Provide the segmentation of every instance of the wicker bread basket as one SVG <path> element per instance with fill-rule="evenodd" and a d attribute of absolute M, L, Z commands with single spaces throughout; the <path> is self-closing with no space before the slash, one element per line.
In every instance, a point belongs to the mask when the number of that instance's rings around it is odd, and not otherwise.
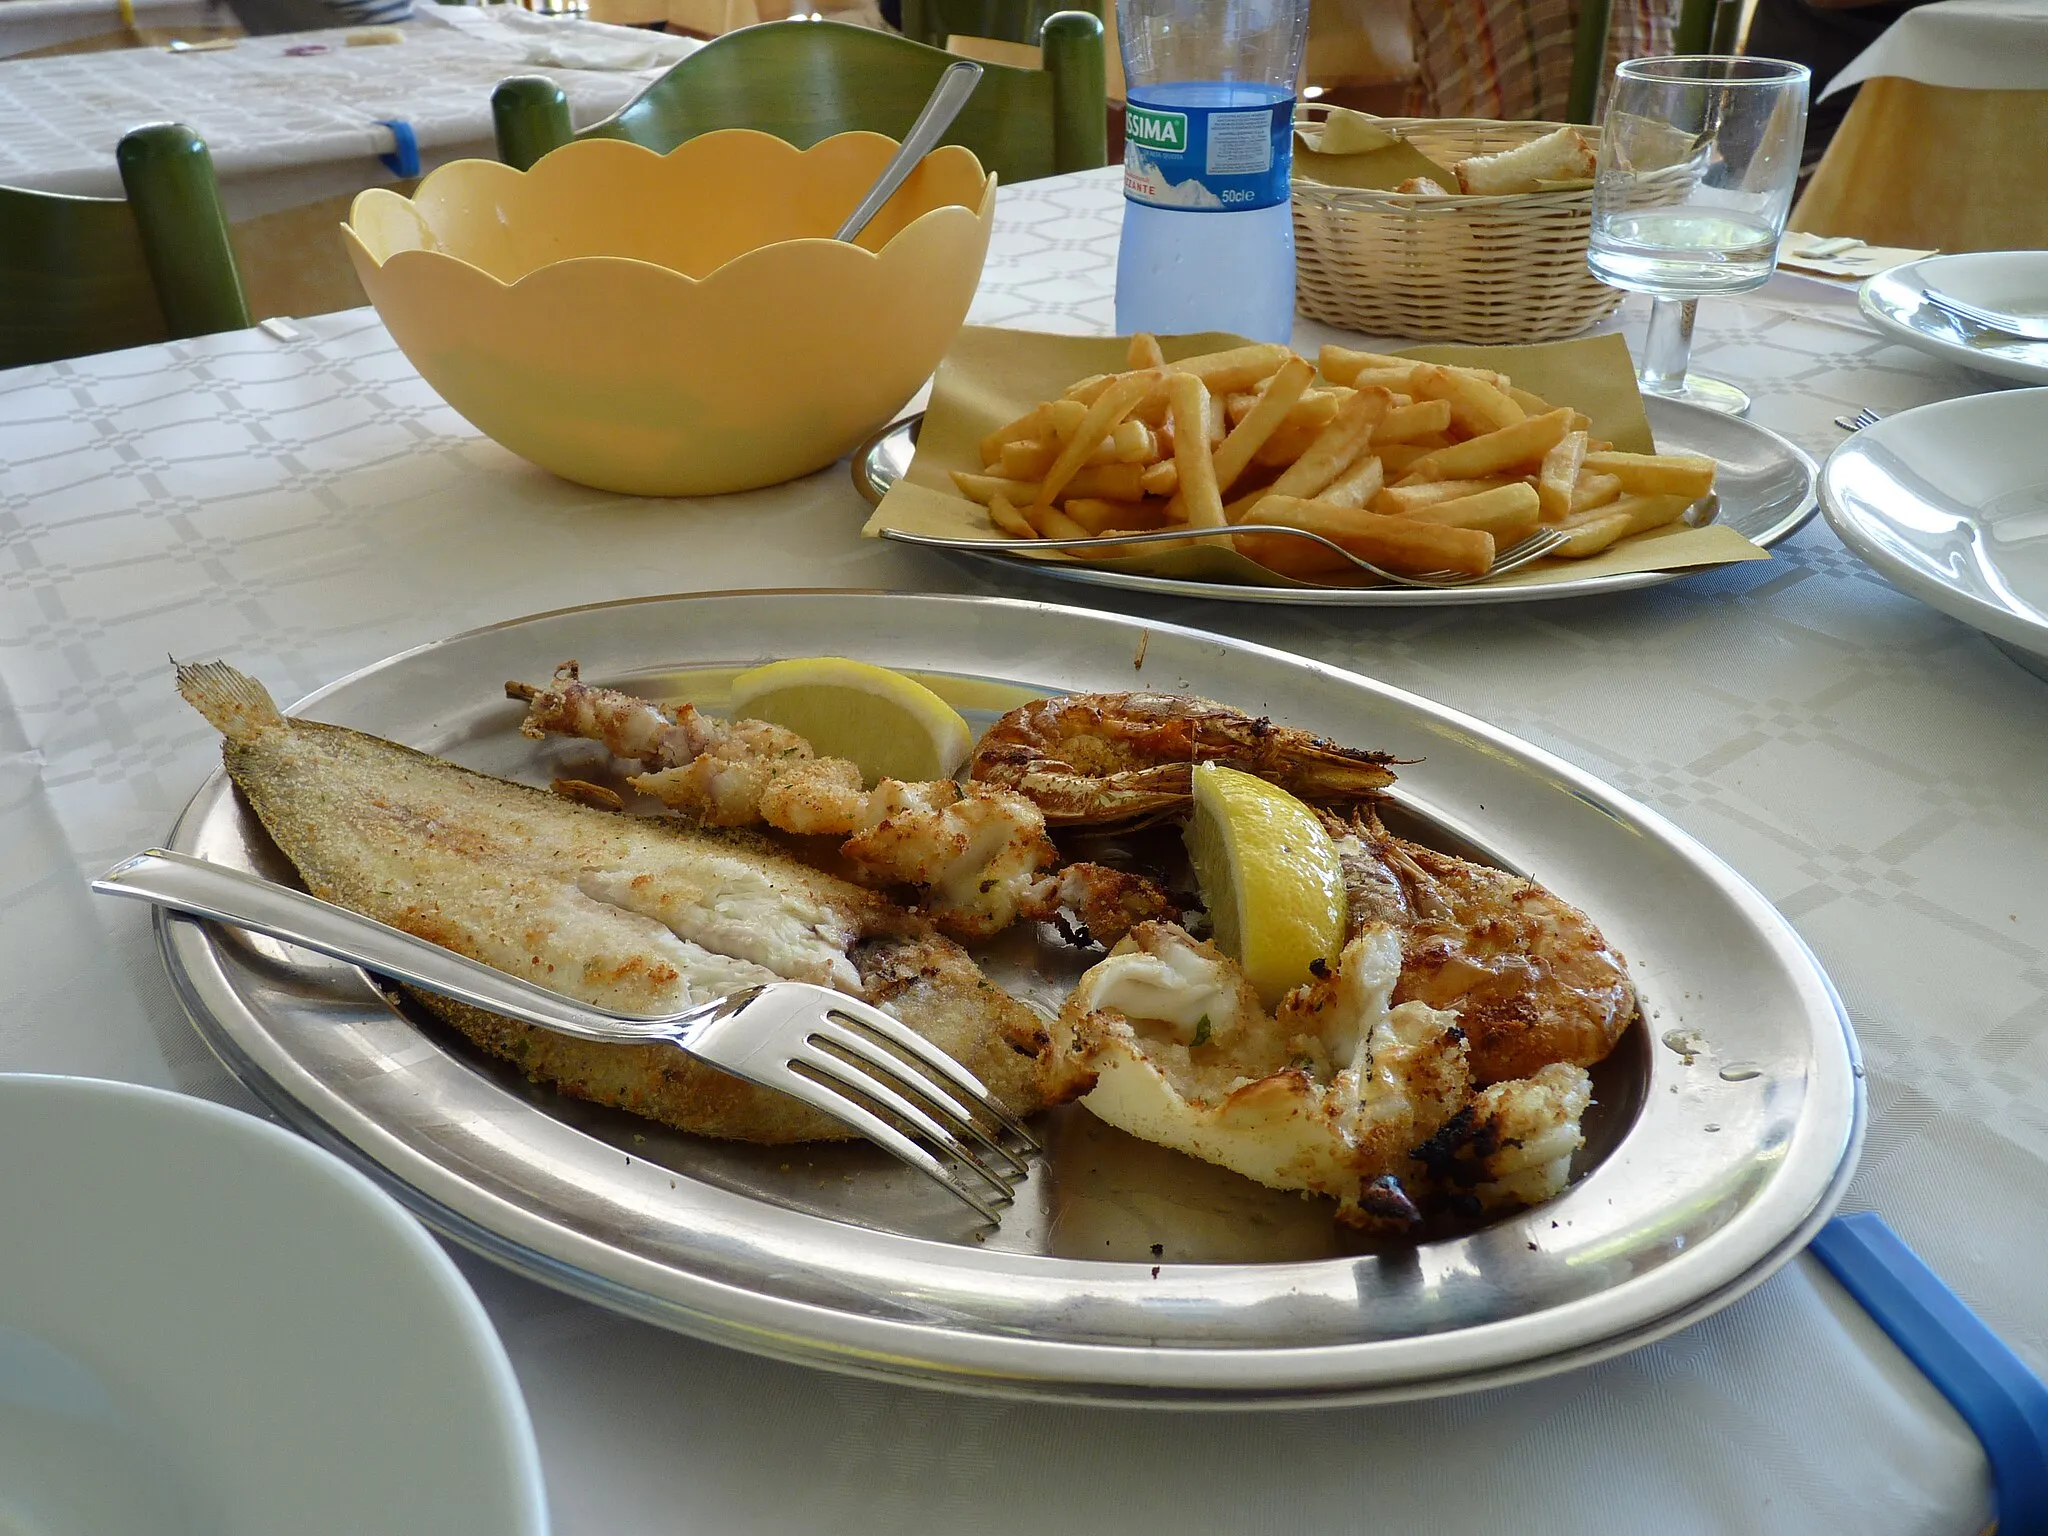
<path fill-rule="evenodd" d="M 1486 344 L 1538 342 L 1573 336 L 1614 310 L 1623 295 L 1592 276 L 1586 261 L 1592 206 L 1591 188 L 1502 196 L 1418 196 L 1331 186 L 1295 177 L 1291 187 L 1296 246 L 1298 307 L 1303 313 L 1335 326 L 1381 336 Z M 1386 119 L 1382 122 L 1446 168 L 1466 157 L 1500 152 L 1555 131 L 1559 124 L 1462 119 Z M 1300 120 L 1313 124 L 1323 109 L 1306 106 Z M 1580 129 L 1597 149 L 1597 129 Z"/>

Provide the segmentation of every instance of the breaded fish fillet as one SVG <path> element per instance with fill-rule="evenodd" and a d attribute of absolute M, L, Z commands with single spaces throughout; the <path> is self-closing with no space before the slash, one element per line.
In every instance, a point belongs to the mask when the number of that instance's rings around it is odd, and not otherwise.
<path fill-rule="evenodd" d="M 231 778 L 314 894 L 571 997 L 641 1014 L 671 1011 L 776 977 L 824 983 L 880 1004 L 972 1070 L 1015 1110 L 1026 1113 L 1086 1089 L 1086 1076 L 1058 1061 L 1040 1017 L 985 979 L 967 954 L 882 896 L 810 868 L 756 837 L 613 813 L 469 770 L 364 733 L 283 716 L 259 684 L 221 663 L 179 668 L 179 691 L 224 735 L 223 758 Z M 783 1095 L 735 1079 L 668 1046 L 614 1046 L 576 1040 L 421 993 L 418 1000 L 477 1043 L 563 1091 L 703 1134 L 767 1143 L 844 1137 L 838 1123 Z"/>

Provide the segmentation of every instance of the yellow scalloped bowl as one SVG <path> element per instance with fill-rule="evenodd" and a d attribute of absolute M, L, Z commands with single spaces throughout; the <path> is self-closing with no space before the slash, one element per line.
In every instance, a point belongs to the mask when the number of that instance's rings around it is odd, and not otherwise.
<path fill-rule="evenodd" d="M 802 151 L 766 133 L 727 129 L 693 138 L 665 156 L 619 140 L 580 140 L 553 151 L 524 174 L 494 161 L 456 161 L 433 172 L 409 199 L 379 188 L 356 197 L 342 234 L 366 292 L 409 360 L 454 409 L 504 447 L 568 479 L 605 490 L 655 496 L 711 495 L 775 484 L 825 467 L 887 422 L 932 373 L 964 319 L 986 258 L 996 186 L 969 151 L 951 145 L 929 154 L 854 245 L 830 237 L 897 146 L 881 134 L 843 133 Z"/>

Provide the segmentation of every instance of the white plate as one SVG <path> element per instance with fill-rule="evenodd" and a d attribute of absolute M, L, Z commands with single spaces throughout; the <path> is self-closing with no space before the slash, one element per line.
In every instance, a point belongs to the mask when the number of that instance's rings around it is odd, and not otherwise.
<path fill-rule="evenodd" d="M 2048 384 L 2048 343 L 2023 341 L 1970 324 L 1930 305 L 1924 296 L 1931 287 L 1973 304 L 2023 313 L 2048 313 L 2048 251 L 2011 251 L 1962 254 L 1929 258 L 1899 266 L 1866 281 L 1859 293 L 1859 308 L 1878 328 L 1921 351 L 1977 371 L 2034 384 Z"/>
<path fill-rule="evenodd" d="M 785 1358 L 980 1392 L 1147 1404 L 1298 1404 L 1420 1396 L 1526 1378 L 1628 1348 L 1725 1304 L 1769 1274 L 1827 1217 L 1855 1155 L 1863 1098 L 1845 1017 L 1814 957 L 1762 897 L 1693 840 L 1598 781 L 1483 723 L 1351 673 L 1199 631 L 1089 611 L 1007 600 L 847 592 L 749 592 L 649 599 L 535 616 L 420 648 L 337 682 L 300 706 L 309 714 L 452 757 L 470 768 L 546 783 L 590 750 L 529 742 L 500 686 L 577 656 L 588 678 L 667 698 L 688 689 L 688 671 L 833 650 L 879 663 L 1049 692 L 1149 685 L 1191 691 L 1403 758 L 1396 803 L 1423 837 L 1534 873 L 1589 911 L 1628 958 L 1648 1016 L 1598 1069 L 1582 1177 L 1561 1199 L 1462 1236 L 1381 1251 L 1340 1242 L 1326 1208 L 1120 1136 L 1074 1105 L 1043 1117 L 1049 1152 L 995 1233 L 978 1232 L 947 1196 L 866 1146 L 752 1147 L 697 1138 L 548 1092 L 397 1010 L 353 968 L 176 918 L 160 925 L 172 977 L 210 1043 L 274 1108 L 370 1169 L 441 1230 L 538 1279 L 675 1328 Z M 222 776 L 181 817 L 172 847 L 290 879 L 280 856 Z"/>
<path fill-rule="evenodd" d="M 2029 669 L 2048 677 L 2048 388 L 1963 397 L 1903 412 L 1853 435 L 1833 452 L 1822 473 L 1822 494 L 1826 518 L 1846 544 L 1900 589 L 1986 633 Z"/>
<path fill-rule="evenodd" d="M 511 1367 L 478 1301 L 436 1242 L 364 1176 L 293 1134 L 236 1111 L 160 1090 L 80 1078 L 0 1075 L 0 1502 L 0 1530 L 39 1536 L 346 1536 L 425 1531 L 445 1536 L 543 1536 L 548 1524 L 534 1438 Z"/>

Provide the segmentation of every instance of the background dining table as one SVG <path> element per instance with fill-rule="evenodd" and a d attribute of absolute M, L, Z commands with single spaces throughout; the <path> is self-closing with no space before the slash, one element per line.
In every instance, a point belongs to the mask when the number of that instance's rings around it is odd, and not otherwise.
<path fill-rule="evenodd" d="M 370 311 L 300 321 L 288 340 L 257 329 L 0 373 L 0 1071 L 75 1072 L 163 1085 L 256 1110 L 180 1014 L 141 910 L 91 899 L 81 878 L 159 839 L 217 760 L 217 738 L 172 692 L 169 658 L 226 657 L 290 699 L 400 649 L 534 610 L 684 590 L 820 586 L 991 593 L 1117 608 L 1283 647 L 1423 693 L 1521 734 L 1643 799 L 1715 849 L 1780 905 L 1828 967 L 1857 1025 L 1869 1071 L 1870 1128 L 1847 1206 L 1877 1209 L 2034 1366 L 2048 1362 L 2048 781 L 2048 689 L 1976 633 L 1887 587 L 1816 520 L 1765 563 L 1730 566 L 1633 594 L 1495 608 L 1317 609 L 1142 599 L 859 538 L 864 512 L 844 466 L 761 492 L 684 503 L 625 499 L 554 480 L 478 436 L 425 386 Z M 1605 1364 L 1504 1391 L 1392 1406 L 1281 1412 L 1150 1412 L 991 1401 L 836 1376 L 741 1355 L 614 1315 L 463 1256 L 532 1404 L 559 1532 L 1398 1531 L 1855 1533 L 1974 1536 L 1992 1508 L 1986 1459 L 1958 1416 L 1809 1256 L 1708 1321 Z M 1994 386 L 1883 340 L 1858 318 L 1850 290 L 1783 276 L 1757 294 L 1704 307 L 1696 363 L 1752 392 L 1755 419 L 1821 455 L 1842 438 L 1833 416 L 1865 405 L 1886 412 Z M 1120 199 L 1114 168 L 1004 189 L 975 321 L 1082 333 L 1109 330 Z"/>
<path fill-rule="evenodd" d="M 1872 244 L 1963 252 L 2048 246 L 2048 0 L 1941 0 L 1906 12 L 1826 86 L 1822 99 L 1853 88 L 1858 92 L 1791 217 L 1791 227 L 1818 235 L 1854 236 Z"/>
<path fill-rule="evenodd" d="M 161 46 L 0 61 L 0 185 L 89 196 L 122 196 L 114 150 L 123 134 L 142 124 L 172 120 L 192 127 L 209 146 L 253 316 L 304 315 L 363 304 L 363 293 L 334 231 L 356 193 L 369 186 L 411 188 L 416 177 L 453 158 L 496 157 L 490 94 L 506 76 L 543 72 L 563 87 L 575 126 L 585 127 L 624 105 L 702 42 L 527 11 L 519 5 L 440 5 L 421 0 L 413 18 L 393 28 L 350 28 L 238 38 L 218 51 L 172 52 Z M 0 0 L 0 36 L 5 34 L 11 6 L 33 0 Z M 388 37 L 376 45 L 350 46 L 349 37 Z"/>
<path fill-rule="evenodd" d="M 125 42 L 129 37 L 172 31 L 204 37 L 239 27 L 223 0 L 0 0 L 0 57 L 90 44 L 104 47 L 108 41 Z"/>

